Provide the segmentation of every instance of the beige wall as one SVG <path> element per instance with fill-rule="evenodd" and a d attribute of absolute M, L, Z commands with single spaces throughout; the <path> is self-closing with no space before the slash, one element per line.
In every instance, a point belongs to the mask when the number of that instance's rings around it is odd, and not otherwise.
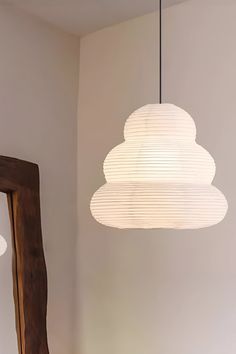
<path fill-rule="evenodd" d="M 93 192 L 104 183 L 102 163 L 109 150 L 123 140 L 123 126 L 128 115 L 137 107 L 156 101 L 157 85 L 157 52 L 155 48 L 157 22 L 152 14 L 111 27 L 84 37 L 81 41 L 80 66 L 78 143 L 79 148 L 78 193 L 79 222 L 78 269 L 79 274 L 78 291 L 78 352 L 85 354 L 174 354 L 234 354 L 236 350 L 236 260 L 235 253 L 236 243 L 233 216 L 236 209 L 234 187 L 235 179 L 234 156 L 235 146 L 235 105 L 236 51 L 235 46 L 236 20 L 236 4 L 234 0 L 192 0 L 166 10 L 164 16 L 164 100 L 180 105 L 193 115 L 198 129 L 198 142 L 213 154 L 217 165 L 215 183 L 227 196 L 229 203 L 229 213 L 221 224 L 207 229 L 192 231 L 153 230 L 149 231 L 116 230 L 99 225 L 92 217 L 89 210 L 89 202 Z"/>
<path fill-rule="evenodd" d="M 24 14 L 0 5 L 0 137 L 0 154 L 17 157 L 39 163 L 41 174 L 41 188 L 43 232 L 49 282 L 48 331 L 51 354 L 58 354 L 73 353 L 73 346 L 75 326 L 75 275 L 76 209 L 76 141 L 77 89 L 79 44 L 78 39 Z M 14 354 L 14 340 L 8 342 L 8 347 L 1 348 L 4 341 L 0 340 L 0 352 L 6 354 Z M 7 281 L 9 302 L 11 300 L 11 284 Z M 1 258 L 1 268 L 4 261 L 8 263 L 9 255 Z M 9 318 L 5 314 L 4 319 L 8 325 Z M 5 219 L 1 223 L 8 230 Z M 1 213 L 1 217 L 7 217 L 6 213 Z M 4 287 L 4 295 L 8 292 Z"/>

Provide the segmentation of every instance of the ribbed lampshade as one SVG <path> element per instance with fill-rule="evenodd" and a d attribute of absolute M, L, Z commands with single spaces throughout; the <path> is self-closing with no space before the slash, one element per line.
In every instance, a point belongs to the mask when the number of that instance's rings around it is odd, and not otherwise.
<path fill-rule="evenodd" d="M 0 235 L 0 256 L 1 256 L 6 252 L 7 248 L 7 243 L 5 239 Z"/>
<path fill-rule="evenodd" d="M 189 114 L 182 109 L 172 104 L 154 104 L 144 106 L 133 113 L 126 122 L 124 132 L 125 141 L 113 149 L 106 158 L 104 164 L 104 172 L 107 183 L 94 194 L 91 203 L 91 213 L 97 221 L 105 225 L 118 228 L 160 228 L 193 229 L 210 226 L 219 222 L 223 219 L 227 211 L 227 202 L 223 194 L 211 184 L 215 174 L 215 164 L 213 159 L 207 151 L 195 142 L 196 134 L 196 128 L 193 120 Z"/>

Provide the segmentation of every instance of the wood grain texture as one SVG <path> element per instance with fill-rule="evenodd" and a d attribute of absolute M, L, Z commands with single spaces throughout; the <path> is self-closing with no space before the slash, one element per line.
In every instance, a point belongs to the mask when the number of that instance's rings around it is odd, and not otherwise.
<path fill-rule="evenodd" d="M 19 354 L 49 354 L 47 339 L 46 319 L 47 305 L 47 278 L 42 239 L 40 208 L 39 179 L 39 170 L 37 165 L 32 163 L 12 158 L 0 156 L 0 191 L 7 193 L 10 218 L 12 233 L 13 255 L 13 272 L 14 296 L 16 315 L 16 325 L 18 341 Z"/>

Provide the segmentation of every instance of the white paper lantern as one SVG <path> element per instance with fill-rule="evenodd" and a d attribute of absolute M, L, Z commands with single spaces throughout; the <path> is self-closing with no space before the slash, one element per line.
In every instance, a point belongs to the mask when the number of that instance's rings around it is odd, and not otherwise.
<path fill-rule="evenodd" d="M 7 248 L 7 243 L 5 239 L 0 235 L 0 256 L 1 256 L 6 252 Z"/>
<path fill-rule="evenodd" d="M 215 174 L 215 162 L 209 153 L 195 142 L 196 134 L 196 128 L 193 120 L 188 113 L 172 104 L 153 104 L 144 106 L 133 113 L 126 122 L 124 132 L 125 142 L 113 149 L 106 158 L 104 164 L 104 172 L 107 183 L 96 192 L 91 201 L 91 212 L 96 220 L 105 225 L 118 228 L 161 228 L 192 229 L 210 226 L 219 222 L 223 219 L 227 211 L 227 201 L 221 192 L 211 184 Z"/>

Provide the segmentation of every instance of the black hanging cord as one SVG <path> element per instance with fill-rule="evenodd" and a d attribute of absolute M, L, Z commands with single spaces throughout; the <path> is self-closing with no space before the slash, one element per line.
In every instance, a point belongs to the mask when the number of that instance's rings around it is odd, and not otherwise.
<path fill-rule="evenodd" d="M 162 0 L 159 0 L 159 102 L 161 105 L 162 101 Z"/>

